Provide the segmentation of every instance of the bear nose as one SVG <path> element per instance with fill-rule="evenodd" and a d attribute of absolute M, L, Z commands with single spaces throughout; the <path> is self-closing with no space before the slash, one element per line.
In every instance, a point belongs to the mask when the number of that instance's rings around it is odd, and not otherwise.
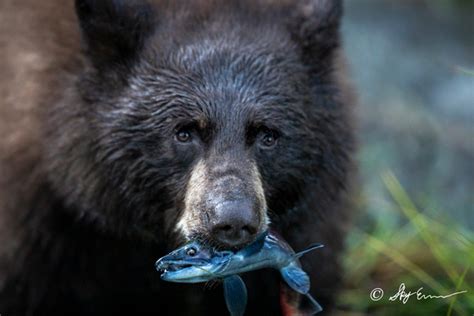
<path fill-rule="evenodd" d="M 258 231 L 259 223 L 257 212 L 255 212 L 252 204 L 250 201 L 242 200 L 236 201 L 228 201 L 220 203 L 215 207 L 215 219 L 211 225 L 211 235 L 218 243 L 228 247 L 237 247 L 242 246 L 252 241 L 255 237 Z"/>

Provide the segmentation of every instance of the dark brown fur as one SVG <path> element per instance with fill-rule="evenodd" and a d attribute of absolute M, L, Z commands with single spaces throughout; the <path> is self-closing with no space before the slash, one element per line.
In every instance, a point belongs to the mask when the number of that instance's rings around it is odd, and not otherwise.
<path fill-rule="evenodd" d="M 338 10 L 330 10 L 330 1 L 320 1 L 318 5 L 296 5 L 289 1 L 155 1 L 153 6 L 142 8 L 144 25 L 135 25 L 141 37 L 128 42 L 126 37 L 118 43 L 102 34 L 92 33 L 99 38 L 87 44 L 88 35 L 81 32 L 72 1 L 3 0 L 0 4 L 0 54 L 3 58 L 0 80 L 0 280 L 0 313 L 6 315 L 57 314 L 150 314 L 159 315 L 220 314 L 225 310 L 220 287 L 203 291 L 202 286 L 164 284 L 153 269 L 153 261 L 184 240 L 175 227 L 181 215 L 189 172 L 174 164 L 176 159 L 171 152 L 156 151 L 148 136 L 165 129 L 162 115 L 155 120 L 142 121 L 143 112 L 133 112 L 126 117 L 110 114 L 129 77 L 143 78 L 159 66 L 134 68 L 135 60 L 174 55 L 178 61 L 160 61 L 179 73 L 193 55 L 176 57 L 173 52 L 186 43 L 197 41 L 197 51 L 205 49 L 198 41 L 222 37 L 235 61 L 236 56 L 250 56 L 250 62 L 242 72 L 247 81 L 229 99 L 242 101 L 242 113 L 251 113 L 251 107 L 243 103 L 251 88 L 262 93 L 256 101 L 271 107 L 271 102 L 284 100 L 293 106 L 285 109 L 275 107 L 267 120 L 283 122 L 279 127 L 289 134 L 287 146 L 274 156 L 254 158 L 259 168 L 272 227 L 279 231 L 296 250 L 316 241 L 326 244 L 324 249 L 302 259 L 305 270 L 311 271 L 312 293 L 329 310 L 342 277 L 337 260 L 349 222 L 347 200 L 352 174 L 353 139 L 351 121 L 352 99 L 349 86 L 344 82 L 343 63 L 339 50 Z M 273 271 L 248 275 L 246 279 L 249 290 L 249 315 L 263 310 L 272 315 L 278 315 L 278 279 Z M 225 74 L 215 77 L 212 71 L 220 66 L 208 64 L 210 74 L 191 63 L 190 69 L 204 72 L 203 81 L 210 86 L 210 95 L 199 95 L 191 82 L 184 82 L 183 76 L 172 77 L 172 71 L 160 75 L 169 86 L 175 79 L 188 100 L 225 99 L 218 90 Z M 144 88 L 146 96 L 124 95 L 134 104 L 167 99 Z M 222 146 L 217 146 L 208 160 L 218 164 Z M 239 140 L 227 135 L 223 144 L 238 144 Z M 197 221 L 188 224 L 200 231 L 203 224 Z M 161 159 L 147 165 L 155 154 Z M 113 45 L 121 45 L 118 54 Z M 264 56 L 274 56 L 269 62 Z M 225 67 L 227 60 L 219 60 Z"/>

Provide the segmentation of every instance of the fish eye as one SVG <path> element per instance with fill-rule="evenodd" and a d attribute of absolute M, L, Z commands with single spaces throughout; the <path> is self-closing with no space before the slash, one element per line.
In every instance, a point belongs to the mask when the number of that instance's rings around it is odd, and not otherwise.
<path fill-rule="evenodd" d="M 188 249 L 187 248 L 186 254 L 189 256 L 195 256 L 197 251 L 196 248 L 192 247 Z"/>

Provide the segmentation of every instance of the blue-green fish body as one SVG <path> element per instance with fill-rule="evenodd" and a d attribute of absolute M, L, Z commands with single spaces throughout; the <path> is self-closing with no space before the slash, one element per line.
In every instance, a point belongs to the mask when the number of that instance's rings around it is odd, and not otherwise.
<path fill-rule="evenodd" d="M 301 269 L 298 258 L 310 251 L 322 247 L 322 245 L 316 244 L 299 253 L 295 253 L 291 247 L 282 239 L 277 237 L 274 233 L 264 233 L 253 243 L 237 252 L 225 251 L 216 251 L 197 242 L 192 242 L 172 252 L 156 262 L 156 269 L 162 272 L 161 279 L 172 282 L 189 283 L 205 282 L 216 279 L 224 279 L 224 290 L 227 306 L 232 315 L 242 315 L 245 310 L 247 294 L 245 285 L 238 274 L 264 268 L 274 268 L 279 270 L 286 283 L 296 292 L 306 295 L 314 306 L 313 313 L 323 310 L 319 304 L 309 295 L 310 281 L 308 275 Z"/>

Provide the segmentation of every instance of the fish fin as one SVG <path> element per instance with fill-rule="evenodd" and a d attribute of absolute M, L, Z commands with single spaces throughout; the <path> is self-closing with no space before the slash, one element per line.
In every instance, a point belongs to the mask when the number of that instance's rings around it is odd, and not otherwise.
<path fill-rule="evenodd" d="M 310 315 L 313 315 L 318 313 L 322 311 L 323 309 L 319 303 L 308 293 L 305 296 L 310 302 L 312 306 L 312 308 L 310 311 Z"/>
<path fill-rule="evenodd" d="M 226 304 L 231 316 L 242 316 L 245 312 L 247 301 L 247 290 L 245 284 L 241 278 L 237 275 L 233 275 L 225 278 L 223 283 L 224 289 L 224 293 Z"/>
<path fill-rule="evenodd" d="M 293 257 L 294 259 L 298 259 L 299 258 L 305 254 L 319 248 L 321 248 L 325 246 L 321 244 L 314 244 L 299 252 L 294 254 Z"/>
<path fill-rule="evenodd" d="M 280 270 L 282 276 L 286 283 L 295 291 L 301 294 L 307 294 L 309 290 L 310 286 L 310 281 L 309 277 L 302 269 L 295 265 L 290 265 L 285 267 Z"/>
<path fill-rule="evenodd" d="M 264 232 L 252 243 L 250 245 L 243 249 L 242 253 L 246 256 L 249 256 L 259 252 L 262 248 L 263 246 L 268 233 L 266 232 Z"/>

